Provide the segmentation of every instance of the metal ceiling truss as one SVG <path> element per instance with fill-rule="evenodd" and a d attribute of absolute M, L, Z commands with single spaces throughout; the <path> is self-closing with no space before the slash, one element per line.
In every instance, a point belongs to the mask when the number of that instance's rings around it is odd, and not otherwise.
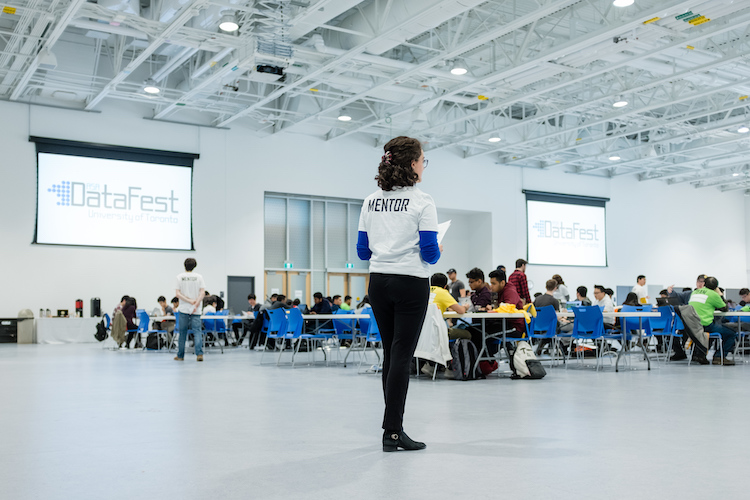
<path fill-rule="evenodd" d="M 160 0 L 149 3 L 105 0 L 13 0 L 0 15 L 0 99 L 55 104 L 54 99 L 68 99 L 67 106 L 91 111 L 109 98 L 152 106 L 154 120 L 203 120 L 197 125 L 223 127 L 239 120 L 262 135 L 292 130 L 334 140 L 357 134 L 369 135 L 379 144 L 403 132 L 423 139 L 426 151 L 452 150 L 467 158 L 490 155 L 499 164 L 530 168 L 560 168 L 579 175 L 606 176 L 636 175 L 638 179 L 722 190 L 750 189 L 750 168 L 744 160 L 750 145 L 750 134 L 738 134 L 738 126 L 750 124 L 750 2 L 636 0 L 634 5 L 620 10 L 609 0 L 267 0 Z M 40 65 L 42 52 L 87 50 L 77 67 Z M 219 18 L 227 12 L 235 14 L 241 29 L 232 34 L 217 30 Z M 284 75 L 260 73 L 257 64 L 281 65 Z M 153 79 L 162 90 L 154 96 L 143 91 L 144 80 Z M 353 120 L 345 123 L 336 119 L 344 107 Z M 453 64 L 465 67 L 465 75 L 450 74 Z M 615 100 L 627 100 L 627 107 L 612 108 Z"/>

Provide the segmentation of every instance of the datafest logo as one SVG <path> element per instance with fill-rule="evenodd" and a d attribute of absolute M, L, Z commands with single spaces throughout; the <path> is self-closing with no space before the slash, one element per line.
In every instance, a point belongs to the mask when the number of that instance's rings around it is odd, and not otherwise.
<path fill-rule="evenodd" d="M 54 193 L 58 201 L 55 203 L 59 206 L 71 206 L 71 181 L 61 181 L 60 184 L 53 184 L 51 188 L 48 188 L 48 192 Z"/>
<path fill-rule="evenodd" d="M 583 227 L 580 223 L 576 222 L 568 224 L 562 221 L 541 220 L 532 225 L 538 232 L 538 238 L 552 239 L 559 240 L 599 241 L 599 230 L 595 224 L 591 227 Z"/>

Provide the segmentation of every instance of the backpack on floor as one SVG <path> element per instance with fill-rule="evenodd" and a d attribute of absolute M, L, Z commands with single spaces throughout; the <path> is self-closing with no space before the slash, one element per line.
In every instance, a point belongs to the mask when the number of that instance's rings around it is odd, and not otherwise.
<path fill-rule="evenodd" d="M 484 378 L 478 368 L 475 372 L 474 368 L 478 355 L 477 348 L 471 340 L 463 339 L 459 339 L 454 342 L 450 346 L 452 358 L 451 365 L 455 380 L 474 380 L 478 378 Z"/>
<path fill-rule="evenodd" d="M 546 372 L 541 364 L 537 359 L 529 343 L 522 341 L 516 342 L 516 348 L 510 359 L 510 365 L 513 372 L 512 379 L 519 379 L 523 378 L 532 379 L 542 379 L 546 374 Z"/>
<path fill-rule="evenodd" d="M 155 333 L 149 333 L 147 337 L 146 344 L 146 349 L 154 350 L 158 350 L 164 347 L 164 340 L 159 334 Z"/>
<path fill-rule="evenodd" d="M 107 328 L 106 330 L 104 319 L 103 319 L 98 323 L 96 325 L 96 332 L 94 335 L 96 340 L 100 342 L 105 340 L 107 337 Z"/>

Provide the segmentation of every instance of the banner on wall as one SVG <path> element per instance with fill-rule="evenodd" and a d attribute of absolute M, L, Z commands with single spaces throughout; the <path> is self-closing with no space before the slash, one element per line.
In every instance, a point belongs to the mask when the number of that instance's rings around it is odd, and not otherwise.
<path fill-rule="evenodd" d="M 527 224 L 528 260 L 530 264 L 573 266 L 588 266 L 603 267 L 607 266 L 606 227 L 606 209 L 605 204 L 608 199 L 529 191 L 523 191 L 526 195 L 527 215 Z"/>
<path fill-rule="evenodd" d="M 38 151 L 37 221 L 35 243 L 42 244 L 153 249 L 193 250 L 192 225 L 192 167 L 160 163 L 158 155 L 150 159 L 158 162 L 147 162 L 148 157 L 134 160 L 83 156 Z"/>

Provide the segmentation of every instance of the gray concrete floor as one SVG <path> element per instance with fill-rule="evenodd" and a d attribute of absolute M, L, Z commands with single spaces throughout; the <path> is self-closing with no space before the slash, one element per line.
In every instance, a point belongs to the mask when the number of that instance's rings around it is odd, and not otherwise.
<path fill-rule="evenodd" d="M 742 471 L 747 468 L 750 404 L 747 385 L 748 365 L 731 367 L 674 365 L 619 373 L 581 369 L 551 369 L 542 381 L 516 381 L 500 378 L 469 382 L 412 379 L 404 428 L 414 438 L 428 443 L 426 451 L 389 453 L 381 452 L 382 396 L 379 375 L 358 374 L 355 367 L 330 366 L 284 367 L 259 366 L 260 353 L 243 350 L 209 354 L 201 365 L 192 355 L 179 364 L 168 353 L 114 352 L 91 345 L 0 345 L 0 499 L 298 498 L 487 498 L 554 499 L 748 497 Z"/>

